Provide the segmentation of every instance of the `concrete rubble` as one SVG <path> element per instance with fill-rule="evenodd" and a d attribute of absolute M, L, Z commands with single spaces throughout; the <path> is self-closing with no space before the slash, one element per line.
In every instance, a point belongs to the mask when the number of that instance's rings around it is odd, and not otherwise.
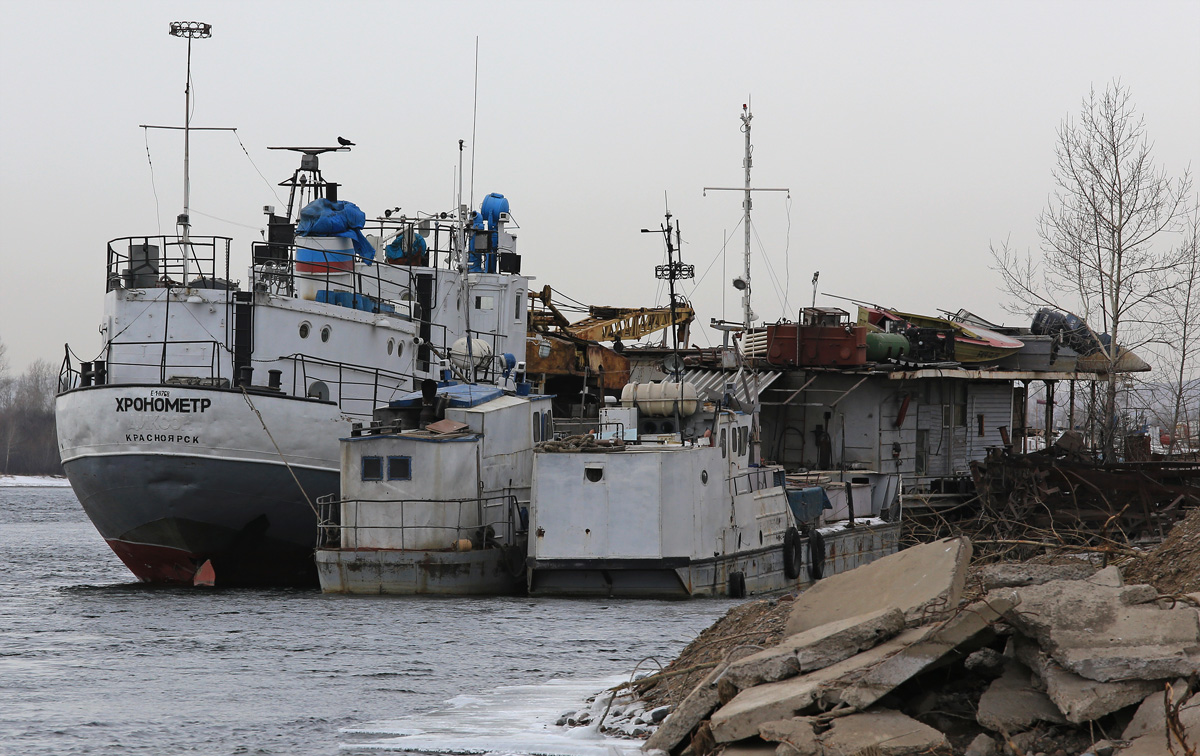
<path fill-rule="evenodd" d="M 971 601 L 963 598 L 972 544 L 964 537 L 920 545 L 817 583 L 792 601 L 784 637 L 772 647 L 718 665 L 665 719 L 642 749 L 672 756 L 751 753 L 780 756 L 838 756 L 911 754 L 1036 756 L 1042 754 L 1137 756 L 1184 753 L 1200 745 L 1200 603 L 1183 596 L 1165 601 L 1152 586 L 1124 584 L 1116 567 L 1099 570 L 1087 565 L 1007 565 L 984 568 L 975 577 L 984 590 Z"/>

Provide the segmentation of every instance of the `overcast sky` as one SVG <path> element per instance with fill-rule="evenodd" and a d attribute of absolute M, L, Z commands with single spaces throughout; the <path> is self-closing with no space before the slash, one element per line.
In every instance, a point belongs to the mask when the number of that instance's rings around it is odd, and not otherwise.
<path fill-rule="evenodd" d="M 237 276 L 244 281 L 250 242 L 259 238 L 262 205 L 284 205 L 254 166 L 275 185 L 295 169 L 293 154 L 266 151 L 268 145 L 328 144 L 341 134 L 358 144 L 351 153 L 323 157 L 322 168 L 370 217 L 396 205 L 407 211 L 451 210 L 458 139 L 471 140 L 475 38 L 480 38 L 474 198 L 496 190 L 509 196 L 525 272 L 583 302 L 629 306 L 666 304 L 652 270 L 664 254 L 660 240 L 638 232 L 661 221 L 665 194 L 684 231 L 684 257 L 702 279 L 691 296 L 701 321 L 739 314 L 729 280 L 741 269 L 741 195 L 701 188 L 742 185 L 741 104 L 753 105 L 754 185 L 791 188 L 791 195 L 761 194 L 753 205 L 755 310 L 769 322 L 811 303 L 811 276 L 820 270 L 820 290 L 913 311 L 968 308 L 990 319 L 1027 324 L 1004 312 L 987 246 L 1007 238 L 1017 249 L 1036 247 L 1035 220 L 1051 188 L 1055 128 L 1089 91 L 1120 77 L 1145 117 L 1158 162 L 1174 175 L 1200 163 L 1200 2 L 423 2 L 0 2 L 0 221 L 0 334 L 15 372 L 41 357 L 58 364 L 66 341 L 86 360 L 97 355 L 108 239 L 172 231 L 182 204 L 182 139 L 178 132 L 143 132 L 138 124 L 178 124 L 182 121 L 186 42 L 167 35 L 169 21 L 196 20 L 213 24 L 213 38 L 193 43 L 194 126 L 236 126 L 253 164 L 230 133 L 200 133 L 192 141 L 193 233 L 234 236 Z"/>

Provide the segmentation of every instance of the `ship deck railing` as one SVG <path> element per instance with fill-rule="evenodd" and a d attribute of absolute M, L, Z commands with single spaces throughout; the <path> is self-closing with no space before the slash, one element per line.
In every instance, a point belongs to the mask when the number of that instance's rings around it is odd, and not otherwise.
<path fill-rule="evenodd" d="M 444 531 L 446 538 L 444 550 L 452 551 L 459 540 L 469 540 L 479 548 L 494 546 L 506 547 L 514 545 L 517 537 L 527 531 L 527 509 L 523 510 L 515 495 L 510 494 L 446 499 L 340 498 L 336 493 L 317 498 L 319 520 L 318 549 L 358 551 L 365 550 L 435 550 L 423 546 L 418 548 L 406 542 L 406 535 L 415 532 Z M 453 525 L 406 524 L 407 511 L 418 507 L 427 513 L 431 506 L 454 507 L 457 522 Z M 386 506 L 389 518 L 399 524 L 362 524 L 357 520 L 361 504 Z M 386 546 L 360 546 L 360 534 L 383 535 L 381 541 L 391 544 L 399 544 Z M 344 520 L 347 511 L 353 512 L 352 520 Z"/>
<path fill-rule="evenodd" d="M 775 487 L 785 488 L 785 471 L 781 468 L 755 467 L 728 478 L 731 494 L 738 495 L 749 493 Z"/>
<path fill-rule="evenodd" d="M 222 344 L 215 340 L 177 340 L 121 341 L 107 341 L 102 355 L 106 358 L 89 361 L 80 359 L 67 345 L 59 373 L 59 392 L 76 388 L 122 381 L 111 381 L 114 368 L 119 378 L 121 367 L 145 367 L 149 364 L 144 360 L 113 359 L 126 347 L 152 348 L 159 353 L 158 370 L 158 382 L 164 385 L 198 385 L 228 388 L 231 384 L 230 378 L 222 374 Z M 179 350 L 171 347 L 198 348 L 196 352 L 187 352 L 187 361 L 179 361 Z"/>
<path fill-rule="evenodd" d="M 107 291 L 119 288 L 160 288 L 166 286 L 186 286 L 200 288 L 234 288 L 230 281 L 230 256 L 231 238 L 215 236 L 195 236 L 185 237 L 160 234 L 117 238 L 107 243 Z"/>

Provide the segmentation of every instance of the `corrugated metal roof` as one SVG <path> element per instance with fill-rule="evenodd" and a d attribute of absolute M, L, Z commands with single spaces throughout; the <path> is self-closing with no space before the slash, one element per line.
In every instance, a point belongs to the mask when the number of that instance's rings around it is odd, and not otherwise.
<path fill-rule="evenodd" d="M 755 375 L 747 371 L 744 382 L 736 370 L 728 371 L 700 368 L 686 370 L 683 375 L 683 380 L 696 386 L 698 393 L 702 399 L 707 399 L 710 394 L 723 395 L 727 383 L 734 383 L 733 394 L 745 408 L 750 409 L 750 401 L 746 394 L 747 387 L 753 390 L 755 383 Z M 757 373 L 757 383 L 760 400 L 763 391 L 782 375 L 782 371 L 762 371 Z"/>

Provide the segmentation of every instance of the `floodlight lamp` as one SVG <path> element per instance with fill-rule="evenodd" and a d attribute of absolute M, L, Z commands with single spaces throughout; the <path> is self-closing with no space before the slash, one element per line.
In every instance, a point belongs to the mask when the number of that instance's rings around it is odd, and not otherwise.
<path fill-rule="evenodd" d="M 747 283 L 742 277 L 738 277 L 733 279 L 732 284 L 736 290 L 742 291 L 747 288 Z"/>
<path fill-rule="evenodd" d="M 207 23 L 190 21 L 183 21 L 179 22 L 171 22 L 169 32 L 170 36 L 189 39 L 202 39 L 211 37 L 211 25 Z"/>

